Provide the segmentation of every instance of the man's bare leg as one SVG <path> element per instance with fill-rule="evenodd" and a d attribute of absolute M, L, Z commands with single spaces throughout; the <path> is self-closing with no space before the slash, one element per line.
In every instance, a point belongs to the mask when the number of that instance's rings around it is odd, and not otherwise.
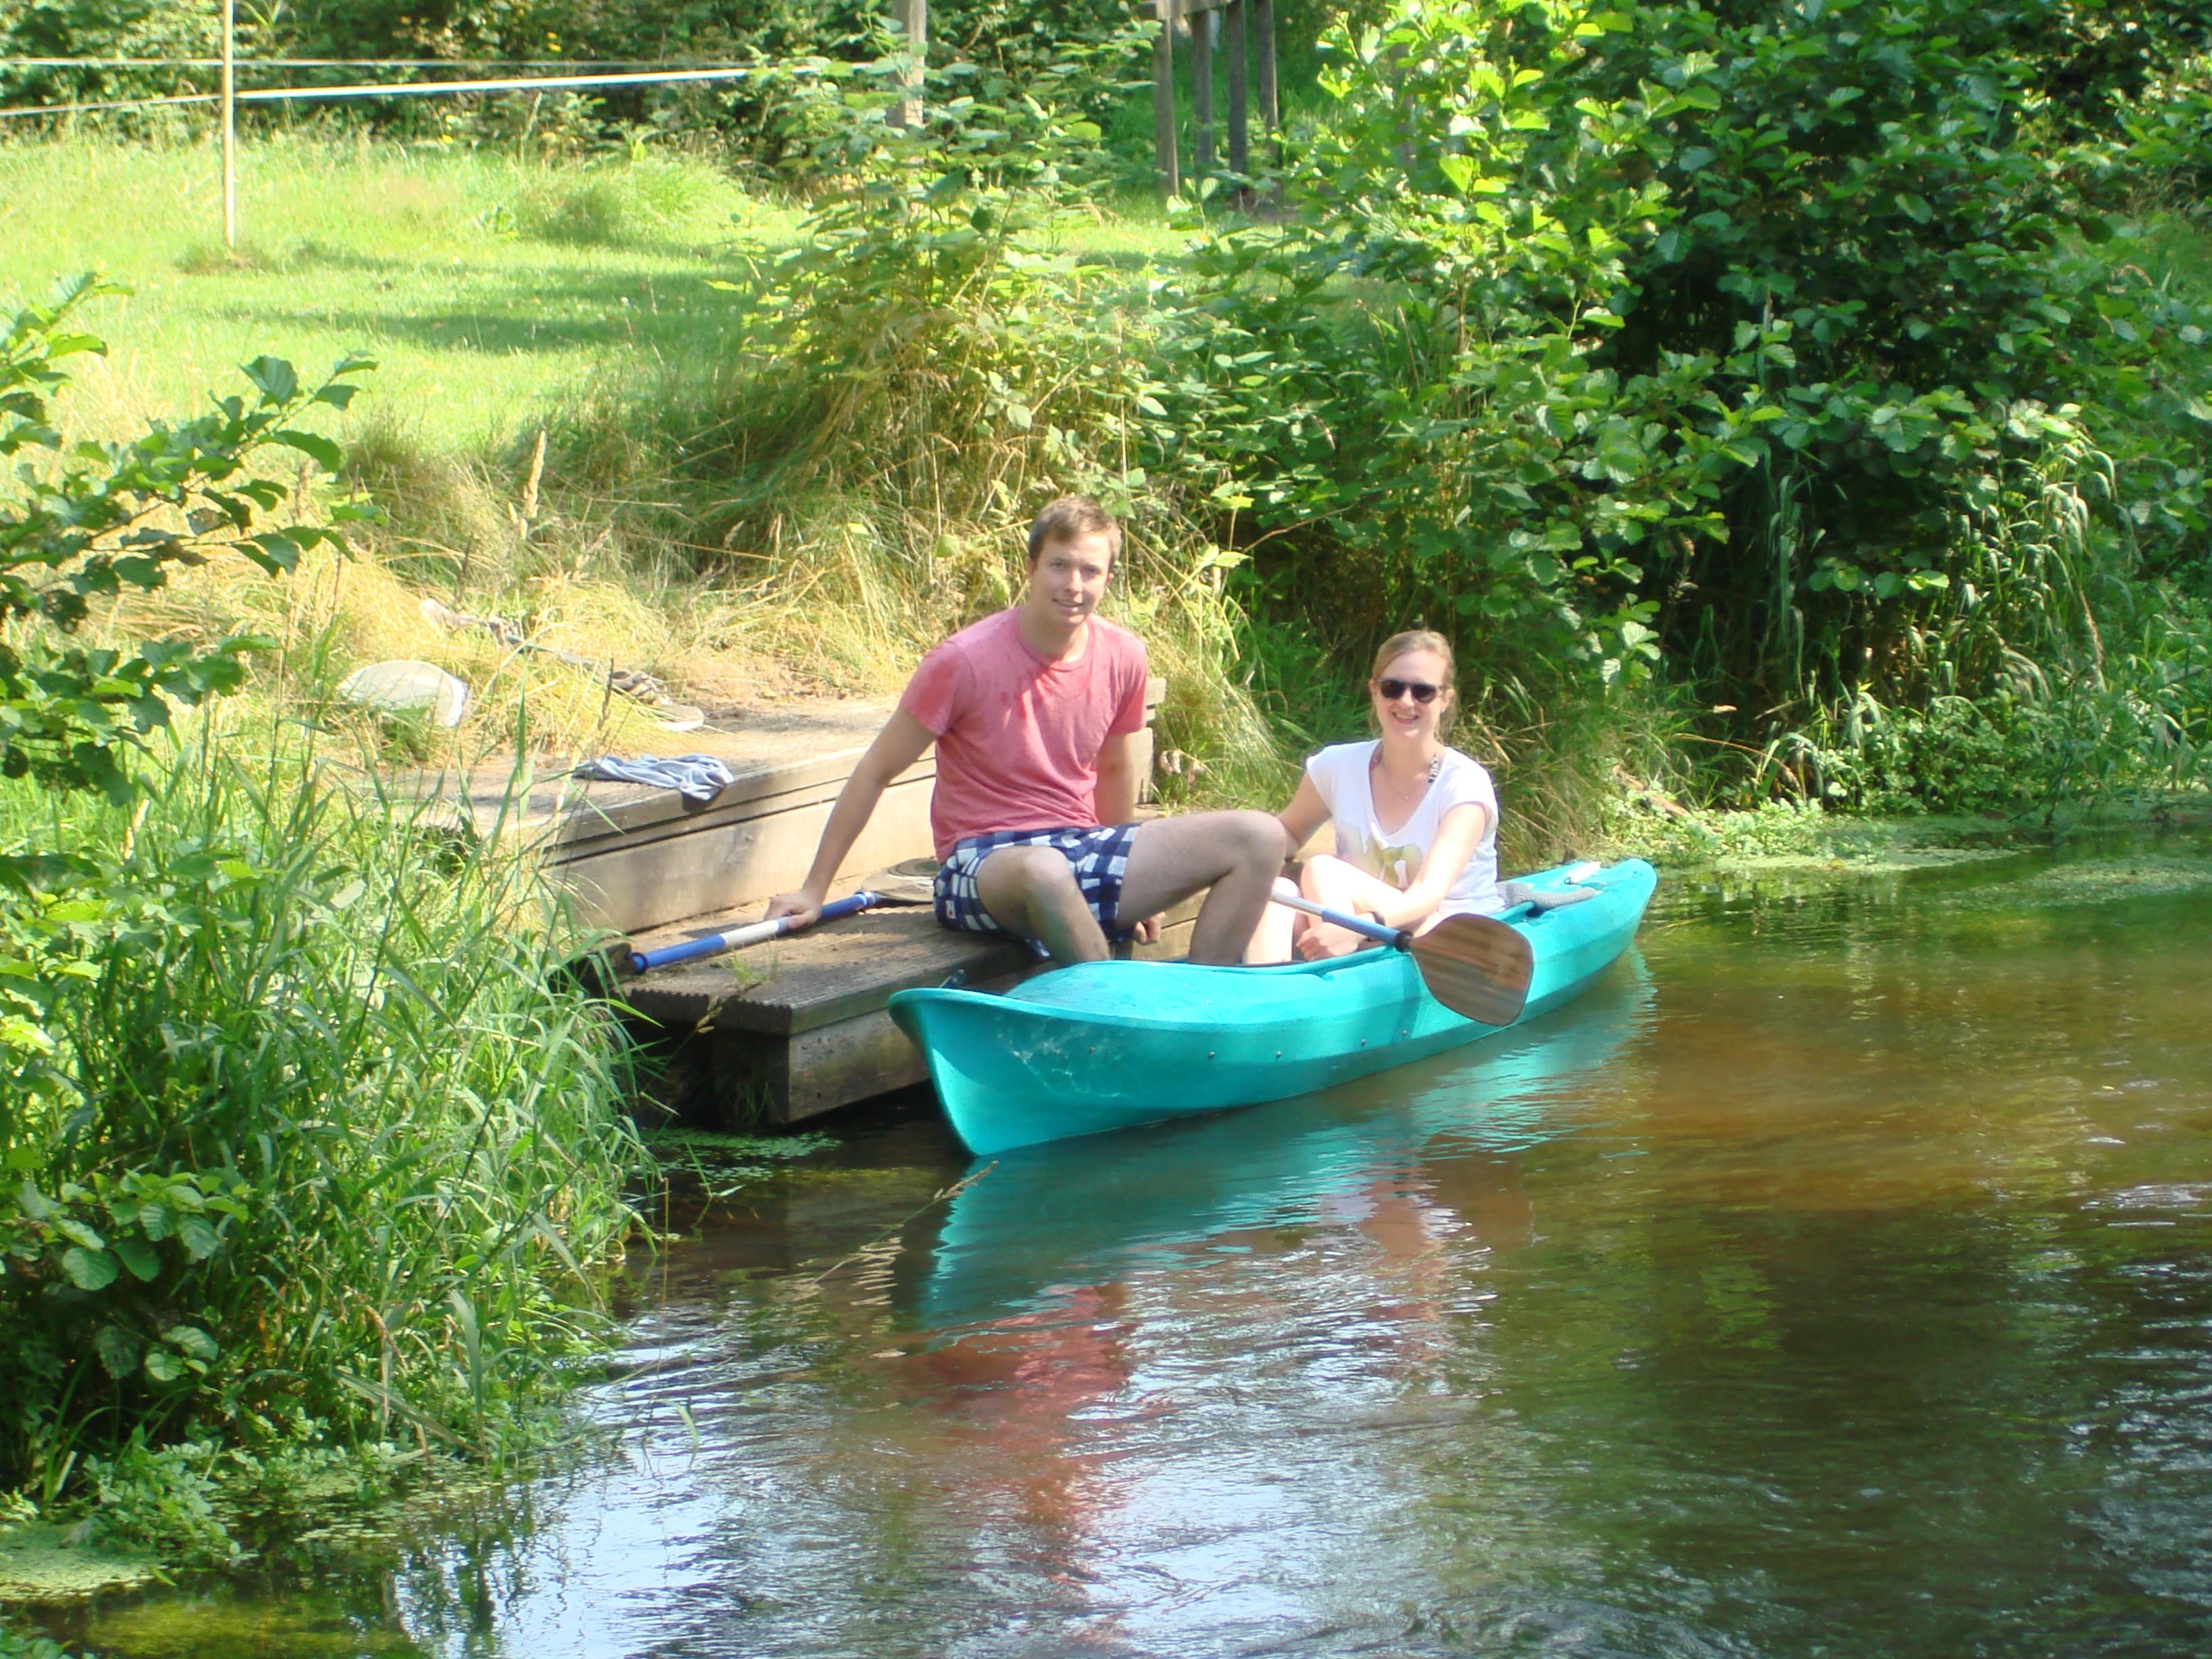
<path fill-rule="evenodd" d="M 1110 953 L 1106 939 L 1077 884 L 1073 867 L 1060 853 L 1049 847 L 1012 846 L 988 852 L 976 868 L 977 896 L 986 911 L 1007 932 L 1039 940 L 1060 965 L 1108 959 Z"/>
<path fill-rule="evenodd" d="M 1304 918 L 1286 907 L 1273 903 L 1267 906 L 1247 948 L 1244 960 L 1248 965 L 1266 965 L 1284 963 L 1291 961 L 1296 926 Z M 1278 878 L 1272 890 L 1276 896 L 1299 896 L 1299 885 L 1286 878 Z"/>
<path fill-rule="evenodd" d="M 1254 810 L 1202 813 L 1152 820 L 1139 825 L 1129 848 L 1118 914 L 1125 925 L 1158 913 L 1194 892 L 1210 888 L 1193 932 L 1189 957 L 1194 963 L 1229 964 L 1241 963 L 1289 851 L 1281 823 L 1273 815 Z"/>

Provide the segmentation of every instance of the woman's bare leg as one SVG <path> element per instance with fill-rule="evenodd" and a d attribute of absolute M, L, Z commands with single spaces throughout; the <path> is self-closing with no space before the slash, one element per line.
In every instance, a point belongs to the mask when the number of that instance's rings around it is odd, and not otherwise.
<path fill-rule="evenodd" d="M 1401 896 L 1396 889 L 1335 856 L 1322 854 L 1306 860 L 1302 869 L 1301 885 L 1306 897 L 1346 914 L 1375 910 L 1395 902 Z M 1375 942 L 1335 926 L 1316 921 L 1299 943 L 1300 953 L 1310 957 L 1341 955 Z"/>

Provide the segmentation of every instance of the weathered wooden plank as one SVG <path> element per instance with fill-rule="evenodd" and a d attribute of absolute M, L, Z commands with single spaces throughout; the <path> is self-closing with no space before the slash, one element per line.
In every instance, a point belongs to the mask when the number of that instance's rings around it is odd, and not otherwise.
<path fill-rule="evenodd" d="M 572 890 L 580 920 L 635 935 L 684 919 L 732 910 L 795 888 L 805 878 L 823 827 L 860 751 L 854 750 L 826 765 L 789 768 L 795 786 L 775 794 L 748 794 L 732 802 L 728 790 L 704 805 L 686 804 L 671 792 L 656 792 L 651 816 L 625 823 L 605 822 L 548 848 L 544 856 L 549 872 Z M 904 771 L 887 791 L 839 877 L 843 879 L 932 853 L 929 803 L 935 775 L 933 757 Z M 1154 737 L 1149 726 L 1136 734 L 1132 755 L 1141 782 L 1139 799 L 1149 799 Z M 1155 677 L 1147 697 L 1155 705 L 1165 685 Z"/>
<path fill-rule="evenodd" d="M 845 769 L 817 773 L 788 790 L 730 798 L 726 793 L 707 803 L 690 802 L 664 790 L 653 805 L 659 810 L 651 818 L 617 823 L 599 815 L 591 803 L 580 804 L 570 814 L 560 839 L 548 843 L 541 857 L 549 870 L 601 855 L 617 848 L 638 848 L 677 836 L 709 835 L 736 823 L 836 801 L 860 750 L 839 757 Z M 934 775 L 934 754 L 929 754 L 894 779 L 892 788 L 910 783 L 932 784 Z"/>
<path fill-rule="evenodd" d="M 894 1025 L 886 1009 L 880 1006 L 787 1036 L 719 1027 L 712 1032 L 714 1095 L 728 1121 L 787 1124 L 927 1080 L 926 1060 Z M 1186 952 L 1192 921 L 1187 917 L 1170 923 L 1160 941 L 1139 951 L 1146 958 Z M 978 990 L 1006 990 L 1042 967 L 1024 954 L 1016 969 L 971 981 Z"/>
<path fill-rule="evenodd" d="M 794 888 L 803 880 L 835 800 L 830 796 L 788 811 L 734 819 L 702 832 L 631 842 L 618 838 L 600 852 L 562 861 L 552 872 L 572 890 L 580 920 L 632 934 L 678 919 L 734 909 Z M 929 801 L 933 778 L 921 776 L 888 789 L 840 875 L 843 880 L 930 852 Z"/>

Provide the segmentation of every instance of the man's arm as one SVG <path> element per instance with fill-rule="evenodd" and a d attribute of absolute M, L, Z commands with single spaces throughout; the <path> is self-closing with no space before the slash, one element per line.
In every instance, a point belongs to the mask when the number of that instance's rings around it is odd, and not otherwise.
<path fill-rule="evenodd" d="M 1139 781 L 1133 752 L 1135 732 L 1109 733 L 1100 750 L 1097 765 L 1095 806 L 1099 823 L 1109 826 L 1133 822 L 1136 817 Z"/>
<path fill-rule="evenodd" d="M 810 870 L 799 890 L 772 897 L 764 918 L 795 917 L 803 927 L 817 919 L 830 884 L 868 823 L 884 789 L 934 741 L 934 734 L 902 708 L 894 712 L 849 775 L 825 824 Z"/>

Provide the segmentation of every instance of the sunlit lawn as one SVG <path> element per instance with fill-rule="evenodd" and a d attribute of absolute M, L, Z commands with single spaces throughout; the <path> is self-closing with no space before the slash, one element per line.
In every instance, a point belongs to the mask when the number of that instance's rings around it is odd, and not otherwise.
<path fill-rule="evenodd" d="M 732 348 L 736 304 L 709 285 L 792 245 L 804 210 L 748 191 L 711 163 L 677 156 L 548 168 L 489 155 L 379 144 L 269 140 L 245 146 L 239 173 L 240 264 L 222 256 L 218 155 L 213 146 L 141 147 L 91 141 L 0 144 L 0 309 L 42 296 L 65 275 L 93 269 L 131 289 L 129 298 L 101 301 L 88 325 L 111 343 L 110 359 L 82 371 L 77 418 L 85 428 L 120 431 L 144 415 L 187 409 L 212 385 L 235 386 L 234 365 L 264 351 L 292 358 L 305 371 L 354 351 L 380 361 L 362 418 L 381 404 L 424 449 L 473 448 L 505 441 L 536 411 L 590 382 L 650 371 L 656 359 L 695 364 Z M 1138 264 L 1174 251 L 1183 237 L 1141 201 L 1075 233 L 1085 250 Z"/>

